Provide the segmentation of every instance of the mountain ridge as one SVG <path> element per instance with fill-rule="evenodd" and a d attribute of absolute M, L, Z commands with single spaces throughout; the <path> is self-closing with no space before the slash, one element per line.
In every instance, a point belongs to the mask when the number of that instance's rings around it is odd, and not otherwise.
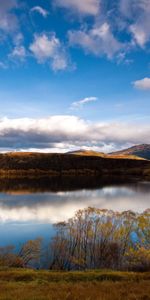
<path fill-rule="evenodd" d="M 113 153 L 107 154 L 103 152 L 99 152 L 91 150 L 84 150 L 80 149 L 78 150 L 67 152 L 67 154 L 82 156 L 92 156 L 104 158 L 108 158 L 109 160 L 109 158 L 122 159 L 130 159 L 141 160 L 139 159 L 143 160 L 144 158 L 136 156 L 136 155 L 129 154 L 125 154 L 119 153 L 114 155 Z"/>
<path fill-rule="evenodd" d="M 143 158 L 149 160 L 150 160 L 150 144 L 138 144 L 140 145 L 136 145 L 122 150 L 109 153 L 110 156 L 127 155 L 132 155 Z"/>

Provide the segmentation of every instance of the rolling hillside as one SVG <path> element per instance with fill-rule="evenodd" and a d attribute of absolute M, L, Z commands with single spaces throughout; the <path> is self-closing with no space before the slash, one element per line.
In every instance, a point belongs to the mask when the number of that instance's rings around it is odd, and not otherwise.
<path fill-rule="evenodd" d="M 41 176 L 45 175 L 52 176 L 68 175 L 75 176 L 79 175 L 114 176 L 123 176 L 135 178 L 136 176 L 142 178 L 146 176 L 150 177 L 150 163 L 149 161 L 132 157 L 114 156 L 102 155 L 91 155 L 91 153 L 87 155 L 81 153 L 80 155 L 69 154 L 52 154 L 30 153 L 9 153 L 5 154 L 0 154 L 0 177 L 11 176 Z"/>
<path fill-rule="evenodd" d="M 66 154 L 68 154 L 86 156 L 93 156 L 106 157 L 107 155 L 106 154 L 102 152 L 98 152 L 91 150 L 84 150 L 80 149 L 82 150 L 71 151 Z"/>
<path fill-rule="evenodd" d="M 110 154 L 111 157 L 112 155 L 117 157 L 119 155 L 132 155 L 140 157 L 146 159 L 150 160 L 150 144 L 140 144 L 142 145 L 138 145 L 131 147 L 130 148 L 115 152 L 111 153 Z"/>
<path fill-rule="evenodd" d="M 119 158 L 124 159 L 135 159 L 140 160 L 144 159 L 144 158 L 137 156 L 133 154 L 123 153 L 119 153 L 115 152 L 117 153 L 107 154 L 102 152 L 98 152 L 90 150 L 78 150 L 76 151 L 68 152 L 67 154 L 77 155 L 82 156 L 92 156 L 104 158 L 108 158 L 111 159 L 109 158 L 121 159 Z"/>

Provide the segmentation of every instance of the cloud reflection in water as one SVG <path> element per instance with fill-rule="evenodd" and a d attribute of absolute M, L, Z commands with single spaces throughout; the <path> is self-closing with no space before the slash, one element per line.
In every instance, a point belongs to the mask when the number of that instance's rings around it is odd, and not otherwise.
<path fill-rule="evenodd" d="M 47 193 L 30 194 L 20 195 L 0 194 L 0 223 L 11 222 L 28 222 L 53 223 L 65 220 L 73 216 L 78 209 L 82 209 L 86 207 L 91 206 L 99 208 L 111 209 L 116 211 L 131 210 L 141 212 L 145 210 L 150 207 L 150 189 L 146 187 L 148 186 L 143 184 L 141 189 L 139 185 L 135 186 L 113 186 L 105 187 L 101 189 L 91 190 L 85 190 L 69 192 Z"/>

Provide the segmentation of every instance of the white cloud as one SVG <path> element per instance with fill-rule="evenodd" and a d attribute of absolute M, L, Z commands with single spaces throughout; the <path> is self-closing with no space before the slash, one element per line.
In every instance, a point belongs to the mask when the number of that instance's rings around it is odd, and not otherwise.
<path fill-rule="evenodd" d="M 142 48 L 146 45 L 145 44 L 149 42 L 150 38 L 150 29 L 149 31 L 150 25 L 150 17 L 149 19 L 150 11 L 150 1 L 148 0 L 120 0 L 120 10 L 123 16 L 125 16 L 129 22 L 128 23 L 128 29 L 130 33 L 132 33 L 134 41 Z"/>
<path fill-rule="evenodd" d="M 100 189 L 94 190 L 83 190 L 52 193 L 37 194 L 21 194 L 17 196 L 12 193 L 3 195 L 0 200 L 0 223 L 11 222 L 18 222 L 22 223 L 27 222 L 31 222 L 51 223 L 62 222 L 74 216 L 77 210 L 86 208 L 91 206 L 103 209 L 105 208 L 117 211 L 133 210 L 134 211 L 142 212 L 149 207 L 149 193 L 140 188 L 140 184 L 134 186 L 120 186 L 119 193 L 118 192 L 118 188 L 112 185 L 108 186 L 110 187 L 105 186 Z M 112 200 L 110 202 L 110 196 Z M 137 191 L 137 186 L 138 188 L 138 194 Z"/>
<path fill-rule="evenodd" d="M 140 23 L 135 23 L 137 24 L 134 24 L 130 26 L 130 30 L 133 35 L 136 42 L 139 46 L 144 47 L 144 46 L 148 41 L 150 37 L 150 34 L 146 32 L 147 31 L 143 28 L 142 27 Z M 150 25 L 150 22 L 149 23 Z"/>
<path fill-rule="evenodd" d="M 91 53 L 97 56 L 106 55 L 109 60 L 115 57 L 117 61 L 121 62 L 130 63 L 130 59 L 126 59 L 126 55 L 131 51 L 138 46 L 146 50 L 150 41 L 150 0 L 118 0 L 114 1 L 98 0 L 51 0 L 56 7 L 61 7 L 68 10 L 73 13 L 77 13 L 81 22 L 81 27 L 73 27 L 73 29 L 69 31 L 69 45 L 74 47 L 77 46 L 81 47 L 86 53 Z M 23 43 L 16 45 L 13 40 L 11 45 L 9 40 L 10 35 L 14 37 L 18 33 L 19 28 L 23 27 L 25 18 L 32 31 L 34 30 L 30 21 L 32 20 L 26 15 L 28 7 L 23 5 L 23 2 L 16 0 L 0 0 L 0 42 L 8 41 L 10 46 L 14 48 L 11 53 L 12 57 L 18 58 L 22 60 L 26 57 L 26 50 Z M 68 56 L 66 52 L 66 48 L 63 43 L 54 33 L 52 34 L 45 33 L 35 35 L 34 42 L 30 45 L 30 49 L 38 61 L 38 63 L 43 63 L 48 62 L 54 70 L 65 70 L 68 66 Z M 48 16 L 49 12 L 45 8 L 35 4 L 30 10 L 30 12 L 39 14 L 45 18 Z M 82 16 L 94 16 L 94 18 L 83 21 Z M 123 39 L 120 43 L 119 36 Z M 125 31 L 128 35 L 124 34 Z"/>
<path fill-rule="evenodd" d="M 5 32 L 9 33 L 17 29 L 18 21 L 16 15 L 11 11 L 16 8 L 17 8 L 17 1 L 15 0 L 7 0 L 3 1 L 0 1 L 0 30 L 1 30 Z"/>
<path fill-rule="evenodd" d="M 111 31 L 110 26 L 107 22 L 106 22 L 99 26 L 95 26 L 95 27 L 88 31 L 85 30 L 69 31 L 68 36 L 69 34 L 69 40 L 70 44 L 74 46 L 75 45 L 79 46 L 85 50 L 85 52 L 89 52 L 94 54 L 95 55 L 100 56 L 104 54 L 109 58 L 111 58 L 118 52 L 123 48 L 123 45 L 116 39 Z"/>
<path fill-rule="evenodd" d="M 53 70 L 57 71 L 58 70 L 65 70 L 68 66 L 68 58 L 65 50 L 64 47 L 54 33 L 52 34 L 46 34 L 44 33 L 40 35 L 35 35 L 34 41 L 33 42 L 30 46 L 30 49 L 39 63 L 45 63 L 47 60 L 51 65 Z"/>
<path fill-rule="evenodd" d="M 18 150 L 25 149 L 23 150 L 35 149 L 48 152 L 61 152 L 73 149 L 78 149 L 82 147 L 87 148 L 96 149 L 100 151 L 109 149 L 109 152 L 135 144 L 147 143 L 150 139 L 150 128 L 149 124 L 139 123 L 105 122 L 90 122 L 79 118 L 75 116 L 64 115 L 56 116 L 40 119 L 21 118 L 23 119 L 10 119 L 6 118 L 0 119 L 0 149 L 4 151 L 5 149 Z"/>
<path fill-rule="evenodd" d="M 7 53 L 7 65 L 5 64 L 1 64 L 1 67 L 6 68 L 8 68 L 9 64 L 9 59 L 14 61 L 21 60 L 19 61 L 24 61 L 26 56 L 26 50 L 23 44 L 24 39 L 22 34 L 19 30 L 19 18 L 16 13 L 17 9 L 18 9 L 22 6 L 18 3 L 18 0 L 7 0 L 3 1 L 0 1 L 0 32 L 2 35 L 2 40 L 4 41 L 8 39 L 11 34 L 11 44 L 9 39 L 9 46 L 11 46 L 11 50 L 12 49 L 10 53 Z M 6 50 L 10 49 L 7 44 L 7 46 Z"/>
<path fill-rule="evenodd" d="M 14 59 L 18 59 L 22 61 L 24 61 L 26 57 L 26 50 L 24 46 L 15 46 L 15 47 L 12 52 L 9 56 L 9 57 Z"/>
<path fill-rule="evenodd" d="M 84 105 L 88 103 L 97 101 L 99 99 L 96 97 L 87 97 L 85 98 L 80 100 L 72 103 L 70 108 L 73 110 L 75 109 L 79 109 L 83 107 Z"/>
<path fill-rule="evenodd" d="M 150 78 L 143 78 L 145 79 L 138 80 L 133 82 L 134 87 L 138 89 L 146 90 L 150 90 Z"/>
<path fill-rule="evenodd" d="M 24 40 L 24 38 L 22 34 L 23 33 L 18 32 L 18 34 L 14 36 L 13 40 L 14 46 L 14 47 L 10 54 L 8 55 L 10 59 L 15 60 L 25 61 L 26 55 L 27 57 L 27 52 L 23 44 Z"/>
<path fill-rule="evenodd" d="M 66 9 L 81 16 L 93 16 L 95 17 L 88 22 L 81 22 L 81 27 L 74 27 L 68 32 L 69 40 L 69 46 L 73 47 L 78 46 L 83 49 L 87 53 L 91 53 L 97 56 L 106 55 L 109 60 L 115 57 L 117 61 L 121 62 L 130 63 L 130 59 L 126 59 L 126 54 L 133 50 L 137 45 L 144 49 L 147 47 L 150 40 L 150 17 L 150 0 L 119 0 L 115 1 L 97 0 L 52 0 L 56 7 L 61 7 Z M 43 33 L 35 35 L 33 43 L 29 45 L 30 50 L 40 64 L 46 62 L 51 66 L 53 70 L 65 70 L 70 63 L 67 55 L 66 46 L 54 33 Z M 26 14 L 26 7 L 21 4 L 19 0 L 6 0 L 0 2 L 0 37 L 2 41 L 7 40 L 11 33 L 11 37 L 17 35 L 19 30 L 19 24 L 23 26 L 23 18 L 21 13 L 24 9 L 24 15 L 28 21 L 28 25 L 31 24 L 29 19 Z M 27 54 L 27 51 L 23 43 L 17 44 L 12 39 L 12 43 L 11 47 L 14 46 L 11 54 L 12 58 L 24 60 Z M 45 19 L 49 13 L 45 8 L 35 4 L 30 10 L 29 12 L 41 14 Z M 123 31 L 127 33 L 130 40 L 127 41 L 127 35 L 121 35 Z M 126 40 L 119 42 L 119 36 L 126 39 Z M 19 14 L 15 13 L 20 9 Z M 79 20 L 83 21 L 81 17 Z"/>
<path fill-rule="evenodd" d="M 16 34 L 15 35 L 13 38 L 13 43 L 17 46 L 19 46 L 23 43 L 24 39 L 23 34 L 20 32 L 19 32 Z"/>
<path fill-rule="evenodd" d="M 133 19 L 135 16 L 135 20 L 137 18 L 144 13 L 146 13 L 146 9 L 147 10 L 149 11 L 150 7 L 150 3 L 149 0 L 119 0 L 119 9 L 122 14 L 123 15 L 127 18 L 129 19 Z"/>
<path fill-rule="evenodd" d="M 45 18 L 49 15 L 49 12 L 45 9 L 40 6 L 36 6 L 34 7 L 29 11 L 33 12 L 36 12 L 40 14 Z"/>
<path fill-rule="evenodd" d="M 56 6 L 68 9 L 79 14 L 86 15 L 91 15 L 95 16 L 99 13 L 100 5 L 100 0 L 54 0 L 54 2 Z"/>

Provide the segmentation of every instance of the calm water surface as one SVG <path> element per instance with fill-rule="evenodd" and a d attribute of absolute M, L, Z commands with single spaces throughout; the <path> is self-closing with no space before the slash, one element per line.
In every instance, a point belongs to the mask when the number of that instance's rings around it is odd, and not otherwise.
<path fill-rule="evenodd" d="M 0 246 L 4 246 L 10 244 L 14 244 L 18 246 L 25 241 L 31 239 L 41 236 L 48 240 L 53 233 L 53 229 L 52 224 L 61 221 L 63 221 L 73 216 L 78 209 L 83 209 L 90 206 L 105 209 L 111 209 L 117 211 L 132 210 L 136 212 L 141 212 L 150 207 L 150 182 L 138 182 L 140 183 L 120 184 L 106 184 L 106 185 L 90 189 L 80 189 L 73 191 L 68 190 L 48 192 L 41 192 L 34 190 L 34 192 L 26 190 L 15 189 L 15 191 L 5 188 L 5 192 L 0 192 Z"/>

